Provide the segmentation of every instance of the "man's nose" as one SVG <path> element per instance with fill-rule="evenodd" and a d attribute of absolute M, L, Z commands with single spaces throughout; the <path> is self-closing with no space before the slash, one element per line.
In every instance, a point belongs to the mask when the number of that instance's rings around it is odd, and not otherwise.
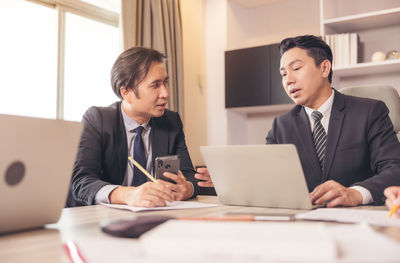
<path fill-rule="evenodd" d="M 295 81 L 293 74 L 289 72 L 287 72 L 286 75 L 285 83 L 287 87 L 288 86 L 294 83 Z"/>
<path fill-rule="evenodd" d="M 168 85 L 166 84 L 162 84 L 159 96 L 162 98 L 168 98 L 169 96 L 169 92 Z"/>

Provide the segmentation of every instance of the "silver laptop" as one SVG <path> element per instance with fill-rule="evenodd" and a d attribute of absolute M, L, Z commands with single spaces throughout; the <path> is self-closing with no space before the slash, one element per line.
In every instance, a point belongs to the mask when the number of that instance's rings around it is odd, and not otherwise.
<path fill-rule="evenodd" d="M 200 149 L 205 162 L 208 168 L 220 202 L 227 205 L 253 206 L 283 208 L 298 209 L 312 209 L 312 205 L 310 199 L 308 190 L 297 151 L 294 145 L 288 144 L 277 144 L 275 145 L 252 145 L 218 146 L 201 146 Z"/>
<path fill-rule="evenodd" d="M 49 223 L 53 223 L 57 221 L 65 204 L 72 172 L 73 163 L 75 159 L 82 127 L 81 123 L 56 120 L 34 118 L 5 115 L 0 115 L 0 218 L 0 233 L 39 227 Z"/>

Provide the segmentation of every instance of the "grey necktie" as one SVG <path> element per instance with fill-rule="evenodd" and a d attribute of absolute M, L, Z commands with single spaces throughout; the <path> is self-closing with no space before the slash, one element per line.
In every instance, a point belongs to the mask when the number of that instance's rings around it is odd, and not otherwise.
<path fill-rule="evenodd" d="M 314 144 L 319 162 L 321 167 L 322 170 L 323 168 L 323 162 L 325 154 L 326 142 L 326 133 L 324 128 L 321 123 L 321 120 L 323 116 L 319 111 L 313 111 L 311 115 L 314 121 L 314 129 L 312 134 L 313 136 Z"/>

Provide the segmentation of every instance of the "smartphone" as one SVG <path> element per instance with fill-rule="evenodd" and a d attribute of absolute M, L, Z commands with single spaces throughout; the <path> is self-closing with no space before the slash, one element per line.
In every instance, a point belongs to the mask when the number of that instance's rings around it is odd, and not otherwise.
<path fill-rule="evenodd" d="M 155 159 L 156 179 L 160 179 L 176 184 L 176 182 L 168 178 L 163 176 L 164 171 L 165 172 L 169 172 L 177 175 L 180 167 L 180 160 L 178 155 L 170 155 L 172 156 L 168 156 L 158 157 Z"/>

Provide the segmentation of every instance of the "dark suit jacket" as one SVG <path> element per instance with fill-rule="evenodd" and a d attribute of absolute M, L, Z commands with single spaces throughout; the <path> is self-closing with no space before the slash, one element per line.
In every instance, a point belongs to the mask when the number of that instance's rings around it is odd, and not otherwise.
<path fill-rule="evenodd" d="M 74 206 L 91 205 L 95 203 L 95 195 L 99 189 L 108 184 L 122 185 L 125 175 L 127 164 L 128 150 L 126 132 L 121 110 L 121 102 L 117 102 L 108 107 L 93 107 L 89 108 L 83 117 L 83 130 L 76 160 L 74 165 L 67 206 Z M 178 113 L 166 110 L 163 116 L 150 119 L 151 131 L 150 138 L 152 146 L 153 169 L 154 171 L 155 158 L 159 156 L 175 155 L 176 154 L 180 156 L 180 169 L 188 181 L 192 182 L 194 189 L 194 193 L 193 197 L 197 195 L 199 190 L 197 185 L 197 181 L 194 177 L 195 172 L 186 146 L 182 123 Z"/>
<path fill-rule="evenodd" d="M 335 90 L 335 94 L 330 117 L 324 163 L 324 170 L 321 172 L 313 142 L 310 125 L 305 109 L 301 106 L 296 106 L 289 112 L 275 119 L 266 139 L 269 144 L 295 144 L 300 158 L 307 183 L 310 192 L 318 185 L 328 180 L 334 180 L 347 187 L 354 185 L 363 186 L 371 192 L 375 204 L 380 205 L 384 202 L 383 190 L 388 186 L 400 184 L 400 144 L 395 134 L 392 123 L 388 116 L 388 109 L 382 101 L 355 97 L 344 95 Z"/>

